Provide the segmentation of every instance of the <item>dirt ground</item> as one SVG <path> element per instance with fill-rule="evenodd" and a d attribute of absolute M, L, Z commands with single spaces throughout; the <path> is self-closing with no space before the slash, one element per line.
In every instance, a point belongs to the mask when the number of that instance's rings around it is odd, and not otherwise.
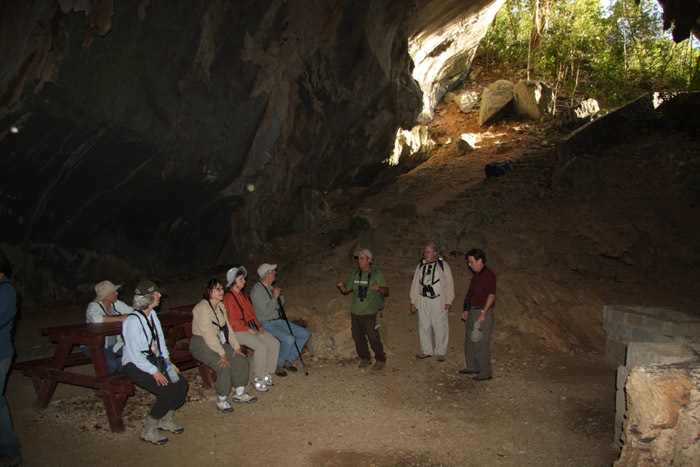
<path fill-rule="evenodd" d="M 214 391 L 205 389 L 195 369 L 184 373 L 191 383 L 187 402 L 175 418 L 186 430 L 163 446 L 152 446 L 137 438 L 153 397 L 137 388 L 137 394 L 128 400 L 124 414 L 127 430 L 120 434 L 110 433 L 101 400 L 88 389 L 60 384 L 49 408 L 40 411 L 32 406 L 36 396 L 31 380 L 15 370 L 9 378 L 6 395 L 22 445 L 26 465 L 165 465 L 398 466 L 531 465 L 590 466 L 611 465 L 618 455 L 613 446 L 615 367 L 605 360 L 600 313 L 603 304 L 633 301 L 680 306 L 695 302 L 697 294 L 678 293 L 694 280 L 692 275 L 661 292 L 652 285 L 675 279 L 664 274 L 651 278 L 639 258 L 624 240 L 630 236 L 599 221 L 616 217 L 613 204 L 574 201 L 564 192 L 512 208 L 509 218 L 495 218 L 481 234 L 502 250 L 489 260 L 499 278 L 499 309 L 525 308 L 521 317 L 499 317 L 492 345 L 494 380 L 480 383 L 456 372 L 464 366 L 464 326 L 457 311 L 450 314 L 450 341 L 447 363 L 413 358 L 419 350 L 416 318 L 408 313 L 411 272 L 399 268 L 385 270 L 391 292 L 386 307 L 388 365 L 383 372 L 357 368 L 357 361 L 349 358 L 321 359 L 305 352 L 308 377 L 301 371 L 275 380 L 275 386 L 255 403 L 236 407 L 231 415 L 216 412 Z M 475 111 L 465 117 L 453 106 L 440 107 L 430 130 L 441 144 L 433 158 L 382 190 L 353 203 L 363 209 L 381 211 L 385 203 L 413 202 L 422 212 L 482 181 L 484 163 L 508 157 L 516 159 L 529 151 L 551 148 L 555 137 L 533 123 L 506 120 L 480 129 L 475 125 Z M 300 307 L 321 314 L 326 304 L 339 296 L 335 281 L 346 278 L 352 268 L 352 241 L 334 248 L 325 245 L 323 234 L 348 221 L 346 211 L 312 233 L 277 240 L 246 267 L 253 272 L 261 261 L 277 262 L 290 316 Z M 20 360 L 51 354 L 53 347 L 37 328 L 83 321 L 85 304 L 69 303 L 49 308 L 45 305 L 23 310 L 15 341 Z M 196 302 L 208 277 L 224 277 L 226 266 L 184 277 L 153 277 L 169 290 L 164 308 Z M 446 141 L 470 130 L 481 134 L 480 148 L 468 157 L 457 157 Z M 456 310 L 465 294 L 470 274 L 461 255 L 447 257 L 456 279 Z M 584 256 L 568 256 L 569 251 L 588 251 L 593 247 L 601 250 L 589 263 Z"/>

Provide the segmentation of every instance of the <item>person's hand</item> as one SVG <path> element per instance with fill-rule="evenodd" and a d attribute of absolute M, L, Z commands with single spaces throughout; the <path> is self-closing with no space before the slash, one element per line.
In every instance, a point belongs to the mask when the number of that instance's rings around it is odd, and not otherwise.
<path fill-rule="evenodd" d="M 415 305 L 413 304 L 410 305 L 410 310 L 412 314 L 415 314 L 417 311 L 417 309 Z"/>
<path fill-rule="evenodd" d="M 464 310 L 466 311 L 463 311 L 461 319 L 466 322 L 468 314 L 468 311 Z"/>
<path fill-rule="evenodd" d="M 234 354 L 236 355 L 240 355 L 246 357 L 246 356 L 242 349 L 240 347 L 237 349 L 235 349 Z"/>
<path fill-rule="evenodd" d="M 248 331 L 249 332 L 254 335 L 258 335 L 259 334 L 258 331 L 253 330 L 255 329 L 249 328 Z"/>
<path fill-rule="evenodd" d="M 480 328 L 481 326 L 485 320 L 485 313 L 480 313 L 478 320 L 479 326 Z"/>
<path fill-rule="evenodd" d="M 444 309 L 449 312 L 451 308 L 451 304 L 445 304 L 445 305 Z"/>
<path fill-rule="evenodd" d="M 171 365 L 175 370 L 178 375 L 181 373 L 179 369 L 175 364 L 171 362 Z"/>
<path fill-rule="evenodd" d="M 279 287 L 275 286 L 273 289 L 273 297 L 276 301 L 278 299 L 281 294 L 281 290 Z"/>
<path fill-rule="evenodd" d="M 336 284 L 339 289 L 343 290 L 344 286 L 344 283 L 342 281 L 338 281 L 337 284 Z"/>
<path fill-rule="evenodd" d="M 376 284 L 372 286 L 371 285 L 371 290 L 374 291 L 379 291 L 380 289 L 380 287 Z"/>
<path fill-rule="evenodd" d="M 259 334 L 263 334 L 265 333 L 265 329 L 262 327 L 260 327 L 259 330 Z"/>
<path fill-rule="evenodd" d="M 225 354 L 223 354 L 222 356 L 221 354 L 219 361 L 217 362 L 218 364 L 221 368 L 230 367 L 230 364 L 228 360 L 227 359 Z"/>
<path fill-rule="evenodd" d="M 158 386 L 167 386 L 169 382 L 167 378 L 159 371 L 158 371 L 152 375 Z"/>

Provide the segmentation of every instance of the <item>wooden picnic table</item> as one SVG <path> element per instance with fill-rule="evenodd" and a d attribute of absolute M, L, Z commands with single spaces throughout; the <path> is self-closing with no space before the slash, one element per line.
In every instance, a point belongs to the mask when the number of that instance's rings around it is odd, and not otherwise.
<path fill-rule="evenodd" d="M 125 428 L 122 414 L 127 398 L 135 393 L 134 386 L 121 372 L 109 374 L 103 350 L 106 336 L 120 335 L 123 323 L 119 323 L 80 324 L 41 328 L 40 333 L 49 335 L 50 340 L 57 343 L 53 357 L 42 359 L 15 363 L 15 367 L 21 369 L 25 375 L 31 376 L 37 393 L 36 406 L 43 409 L 47 407 L 53 397 L 57 384 L 61 382 L 95 389 L 103 399 L 111 430 L 115 432 L 123 432 Z M 198 366 L 199 362 L 193 358 L 189 352 L 189 338 L 191 326 L 193 304 L 158 312 L 171 360 L 182 370 Z M 95 375 L 83 374 L 65 368 L 92 363 Z M 81 352 L 71 353 L 73 346 L 86 345 L 90 351 L 90 358 Z"/>

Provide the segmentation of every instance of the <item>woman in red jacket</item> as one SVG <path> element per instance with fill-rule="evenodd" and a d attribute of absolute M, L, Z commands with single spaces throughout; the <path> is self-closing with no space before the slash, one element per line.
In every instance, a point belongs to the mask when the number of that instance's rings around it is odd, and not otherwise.
<path fill-rule="evenodd" d="M 267 333 L 257 318 L 250 299 L 242 293 L 246 280 L 247 272 L 244 266 L 231 268 L 227 273 L 227 290 L 224 296 L 224 305 L 235 336 L 239 343 L 246 346 L 254 351 L 253 363 L 254 373 L 253 385 L 256 390 L 263 392 L 268 391 L 270 387 L 274 385 L 271 375 L 276 369 L 280 346 L 279 341 L 273 336 Z"/>

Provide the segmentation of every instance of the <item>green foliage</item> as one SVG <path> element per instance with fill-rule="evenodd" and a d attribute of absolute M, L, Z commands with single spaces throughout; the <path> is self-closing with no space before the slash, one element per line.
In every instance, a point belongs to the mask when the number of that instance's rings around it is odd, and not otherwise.
<path fill-rule="evenodd" d="M 691 91 L 700 90 L 700 55 L 690 39 L 680 44 L 673 43 L 669 33 L 662 31 L 661 11 L 656 0 L 612 0 L 604 8 L 599 0 L 507 0 L 482 42 L 490 63 L 498 63 L 511 67 L 524 68 L 529 63 L 530 79 L 540 79 L 554 84 L 558 95 L 595 97 L 606 107 L 622 104 L 652 90 Z M 536 6 L 538 15 L 532 15 Z"/>

